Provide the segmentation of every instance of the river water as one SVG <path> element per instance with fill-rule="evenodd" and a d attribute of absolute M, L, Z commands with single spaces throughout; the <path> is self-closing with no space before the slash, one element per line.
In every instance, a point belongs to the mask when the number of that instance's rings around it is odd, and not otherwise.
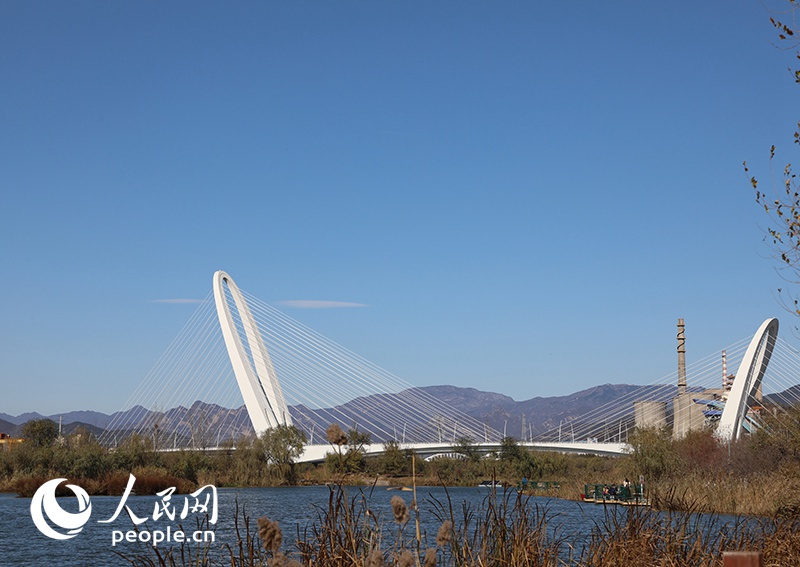
<path fill-rule="evenodd" d="M 121 497 L 91 496 L 91 517 L 80 532 L 68 540 L 49 539 L 38 530 L 31 517 L 31 498 L 20 498 L 10 494 L 0 494 L 0 566 L 43 565 L 71 567 L 76 566 L 110 566 L 129 565 L 116 551 L 129 554 L 142 553 L 145 544 L 125 542 L 125 537 L 155 537 L 154 530 L 169 538 L 183 526 L 190 538 L 196 530 L 200 512 L 192 514 L 191 507 L 212 492 L 209 488 L 197 498 L 188 498 L 184 495 L 172 495 L 170 501 L 176 518 L 172 520 L 164 513 L 154 520 L 156 506 L 161 502 L 160 511 L 164 510 L 163 501 L 157 496 L 129 496 L 126 503 L 135 516 L 148 521 L 140 527 L 140 533 L 150 530 L 149 536 L 136 536 L 132 522 L 125 510 L 111 523 L 99 523 L 111 518 L 120 505 Z M 228 543 L 235 547 L 234 519 L 237 505 L 251 517 L 251 529 L 255 529 L 256 517 L 266 516 L 279 522 L 284 532 L 284 549 L 295 537 L 297 526 L 301 529 L 316 519 L 320 509 L 327 507 L 331 489 L 325 486 L 232 489 L 223 487 L 217 490 L 217 519 L 214 536 L 216 548 Z M 546 514 L 550 533 L 562 536 L 580 547 L 596 524 L 603 522 L 608 511 L 601 506 L 545 497 L 533 497 L 531 508 Z M 420 487 L 417 492 L 422 530 L 432 546 L 441 522 L 435 516 L 436 502 L 451 502 L 455 511 L 456 524 L 465 504 L 475 510 L 485 505 L 491 489 L 462 487 L 445 489 L 438 487 Z M 410 505 L 413 496 L 411 492 L 390 491 L 383 487 L 347 487 L 348 498 L 365 498 L 371 511 L 395 533 L 390 501 L 392 496 L 400 496 Z M 71 496 L 56 499 L 64 512 L 79 513 L 78 498 Z M 183 521 L 179 516 L 187 504 L 187 514 Z M 163 541 L 158 548 L 165 549 L 169 545 Z M 408 527 L 408 535 L 414 529 L 411 522 Z M 503 499 L 502 491 L 496 497 Z"/>

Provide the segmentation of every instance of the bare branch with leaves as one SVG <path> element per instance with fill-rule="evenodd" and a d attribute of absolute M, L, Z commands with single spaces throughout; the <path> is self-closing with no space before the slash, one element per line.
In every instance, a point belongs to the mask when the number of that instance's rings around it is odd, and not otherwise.
<path fill-rule="evenodd" d="M 776 145 L 770 147 L 770 174 L 772 191 L 764 193 L 757 178 L 751 174 L 746 161 L 743 165 L 745 172 L 749 177 L 758 204 L 762 206 L 769 219 L 765 240 L 769 240 L 773 254 L 778 262 L 777 271 L 789 284 L 800 284 L 800 188 L 791 163 L 787 163 L 776 176 Z M 770 18 L 771 23 L 778 31 L 778 39 L 782 48 L 795 51 L 795 58 L 800 61 L 800 30 L 795 16 L 800 5 L 794 0 L 787 0 L 788 9 L 782 13 L 781 19 Z M 789 286 L 778 288 L 778 301 L 786 310 L 800 317 L 800 295 Z M 797 67 L 789 69 L 796 83 L 800 83 L 800 62 Z M 800 122 L 797 122 L 793 136 L 793 144 L 800 144 Z"/>

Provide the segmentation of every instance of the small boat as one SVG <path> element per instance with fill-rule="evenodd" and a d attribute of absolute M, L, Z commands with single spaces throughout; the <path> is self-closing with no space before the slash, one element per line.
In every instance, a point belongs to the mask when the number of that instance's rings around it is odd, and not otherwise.
<path fill-rule="evenodd" d="M 636 506 L 649 506 L 649 501 L 644 492 L 644 485 L 638 484 L 623 485 L 619 486 L 614 484 L 586 484 L 584 487 L 584 492 L 581 496 L 584 502 L 609 505 Z"/>
<path fill-rule="evenodd" d="M 481 482 L 476 486 L 483 488 L 502 488 L 502 484 L 500 481 L 496 480 L 485 480 Z"/>

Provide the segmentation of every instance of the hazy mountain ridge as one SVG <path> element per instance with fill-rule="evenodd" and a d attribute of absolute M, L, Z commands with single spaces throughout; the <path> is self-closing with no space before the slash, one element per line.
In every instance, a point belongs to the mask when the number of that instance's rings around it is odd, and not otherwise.
<path fill-rule="evenodd" d="M 768 394 L 764 396 L 764 399 L 771 403 L 784 406 L 789 404 L 796 405 L 800 404 L 800 385 L 795 385 L 781 392 L 773 394 Z"/>
<path fill-rule="evenodd" d="M 619 396 L 644 387 L 632 385 L 618 385 L 606 384 L 563 396 L 537 397 L 523 401 L 516 401 L 511 397 L 498 393 L 449 385 L 425 386 L 418 389 L 465 413 L 482 421 L 491 416 L 501 420 L 525 413 L 527 417 L 539 421 L 534 416 L 539 415 L 548 416 L 549 420 L 577 411 L 593 409 L 611 401 Z M 152 420 L 155 412 L 139 405 L 127 410 L 109 415 L 94 411 L 75 411 L 47 416 L 34 412 L 29 412 L 14 416 L 0 412 L 0 419 L 15 425 L 20 425 L 32 419 L 48 418 L 65 425 L 80 421 L 105 430 L 113 420 L 118 428 L 134 427 L 143 421 Z M 244 407 L 231 409 L 197 401 L 189 408 L 179 406 L 162 412 L 162 422 L 185 421 L 193 409 L 212 416 L 221 412 L 244 411 Z M 296 406 L 300 413 L 308 413 L 303 406 Z M 376 394 L 375 397 L 390 397 L 394 394 Z M 350 402 L 341 405 L 346 407 Z"/>
<path fill-rule="evenodd" d="M 604 384 L 562 396 L 536 397 L 521 402 L 503 394 L 449 385 L 426 386 L 418 389 L 467 414 L 497 430 L 518 438 L 554 430 L 561 423 L 567 423 L 615 400 L 630 399 L 630 414 L 633 415 L 632 399 L 670 401 L 676 391 L 663 385 L 644 386 L 624 384 Z M 109 415 L 93 411 L 76 411 L 48 416 L 30 412 L 16 416 L 0 413 L 0 432 L 17 434 L 20 426 L 28 420 L 46 417 L 58 422 L 60 417 L 66 433 L 82 424 L 97 434 L 113 422 L 116 430 L 134 429 L 144 424 L 159 423 L 165 432 L 177 430 L 188 436 L 200 419 L 206 432 L 231 427 L 239 434 L 252 434 L 252 429 L 244 407 L 228 408 L 196 401 L 188 408 L 181 406 L 161 412 L 155 412 L 139 406 Z M 305 406 L 289 406 L 294 419 L 307 426 L 313 423 L 320 432 L 330 424 L 307 416 L 312 414 Z M 771 402 L 778 403 L 784 400 L 800 401 L 800 384 L 780 393 L 764 396 Z M 346 414 L 350 402 L 329 409 L 329 413 Z M 374 396 L 385 402 L 398 394 L 379 394 Z M 346 427 L 351 424 L 341 423 Z"/>
<path fill-rule="evenodd" d="M 61 417 L 63 425 L 75 422 L 79 422 L 92 425 L 103 429 L 107 427 L 114 414 L 110 415 L 94 411 L 83 410 L 81 411 L 73 411 L 61 414 L 57 414 L 45 416 L 36 412 L 28 412 L 15 416 L 4 413 L 0 413 L 0 420 L 9 422 L 15 425 L 20 425 L 32 419 L 38 419 L 47 418 L 57 422 Z"/>
<path fill-rule="evenodd" d="M 664 396 L 664 385 L 645 386 L 622 384 L 605 384 L 562 396 L 538 397 L 518 402 L 510 398 L 489 392 L 477 392 L 469 402 L 471 408 L 463 411 L 500 431 L 505 431 L 508 435 L 520 438 L 543 433 L 557 428 L 561 422 L 567 422 L 581 417 L 598 408 L 621 398 L 629 397 L 636 393 L 636 399 L 659 399 L 665 401 L 674 394 Z M 460 402 L 455 392 L 451 392 L 448 399 L 455 407 L 462 409 L 466 404 Z M 629 413 L 633 414 L 632 399 Z M 523 434 L 523 415 L 525 430 Z"/>

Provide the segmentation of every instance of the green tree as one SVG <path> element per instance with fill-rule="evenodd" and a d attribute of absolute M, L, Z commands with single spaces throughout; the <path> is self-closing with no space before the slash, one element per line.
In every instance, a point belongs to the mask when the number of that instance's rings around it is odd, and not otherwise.
<path fill-rule="evenodd" d="M 158 464 L 159 459 L 159 454 L 153 452 L 152 447 L 152 440 L 137 434 L 132 434 L 121 443 L 113 453 L 114 466 L 119 469 L 131 471 L 136 467 Z"/>
<path fill-rule="evenodd" d="M 519 445 L 516 439 L 512 437 L 504 437 L 501 442 L 500 455 L 500 459 L 504 461 L 513 462 L 519 461 L 524 459 L 524 451 Z"/>
<path fill-rule="evenodd" d="M 52 445 L 54 441 L 58 438 L 58 426 L 54 421 L 45 418 L 31 420 L 27 422 L 22 426 L 21 433 L 26 442 L 36 447 L 46 447 Z"/>
<path fill-rule="evenodd" d="M 327 441 L 336 447 L 336 455 L 329 454 L 326 458 L 326 466 L 340 472 L 355 472 L 363 470 L 365 463 L 365 448 L 371 441 L 371 433 L 359 430 L 356 424 L 345 434 L 338 424 L 334 423 L 326 430 Z"/>
<path fill-rule="evenodd" d="M 268 462 L 276 466 L 280 472 L 283 479 L 289 482 L 294 483 L 294 461 L 302 455 L 307 440 L 305 433 L 294 425 L 280 425 L 267 430 L 261 434 L 261 443 Z"/>
<path fill-rule="evenodd" d="M 387 440 L 383 446 L 383 452 L 378 461 L 379 470 L 384 474 L 391 475 L 406 475 L 411 473 L 412 464 L 411 460 L 413 457 L 411 451 L 401 449 L 399 443 L 394 440 Z"/>
<path fill-rule="evenodd" d="M 0 480 L 4 479 L 11 476 L 14 471 L 14 466 L 9 451 L 0 450 Z"/>
<path fill-rule="evenodd" d="M 779 411 L 774 414 L 767 412 L 761 416 L 762 426 L 747 440 L 758 456 L 758 468 L 767 469 L 772 465 L 773 470 L 782 465 L 791 465 L 795 466 L 800 463 L 800 408 L 790 408 Z"/>
<path fill-rule="evenodd" d="M 650 482 L 658 479 L 677 469 L 678 459 L 672 441 L 670 433 L 665 428 L 636 428 L 629 436 L 629 444 L 632 449 L 632 455 L 636 470 Z"/>
<path fill-rule="evenodd" d="M 232 452 L 231 456 L 232 460 L 228 463 L 232 468 L 232 473 L 237 484 L 265 483 L 267 480 L 263 475 L 264 471 L 268 468 L 267 458 L 261 438 L 257 437 L 251 438 L 247 436 L 238 440 L 235 446 L 236 450 Z"/>
<path fill-rule="evenodd" d="M 81 478 L 88 478 L 97 479 L 110 470 L 112 465 L 112 461 L 105 450 L 97 443 L 85 443 L 78 446 L 71 446 L 68 451 L 73 454 L 74 458 L 70 464 L 69 474 Z"/>
<path fill-rule="evenodd" d="M 347 436 L 338 423 L 333 423 L 326 429 L 326 437 L 328 441 L 335 449 L 335 454 L 328 454 L 326 457 L 326 465 L 329 469 L 344 473 L 344 459 L 342 447 L 348 442 Z"/>
<path fill-rule="evenodd" d="M 354 424 L 352 428 L 347 431 L 347 443 L 348 447 L 344 457 L 344 461 L 347 472 L 355 472 L 363 470 L 365 462 L 366 446 L 371 443 L 371 434 L 366 431 L 359 430 L 357 424 Z"/>
<path fill-rule="evenodd" d="M 456 439 L 454 448 L 456 452 L 464 456 L 469 461 L 473 463 L 480 461 L 481 456 L 477 448 L 473 439 L 465 436 Z"/>

